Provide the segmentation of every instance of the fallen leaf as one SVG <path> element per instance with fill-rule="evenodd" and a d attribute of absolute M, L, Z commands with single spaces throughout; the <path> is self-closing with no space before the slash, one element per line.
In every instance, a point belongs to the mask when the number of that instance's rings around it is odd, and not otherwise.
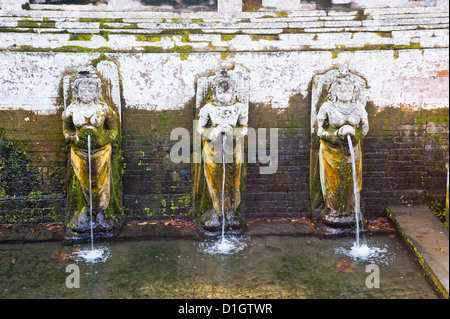
<path fill-rule="evenodd" d="M 79 246 L 78 248 L 74 250 L 62 251 L 54 250 L 51 255 L 51 260 L 55 262 L 60 262 L 69 261 L 73 260 L 75 256 L 74 255 L 75 252 L 79 252 L 81 250 Z"/>
<path fill-rule="evenodd" d="M 251 243 L 249 243 L 245 245 L 244 249 L 247 249 L 256 247 L 256 245 Z"/>
<path fill-rule="evenodd" d="M 354 273 L 356 269 L 356 264 L 351 262 L 350 259 L 346 258 L 343 259 L 335 264 L 334 267 L 339 271 L 347 274 L 352 273 Z"/>
<path fill-rule="evenodd" d="M 12 264 L 16 264 L 16 258 L 14 258 L 11 260 Z"/>
<path fill-rule="evenodd" d="M 440 248 L 439 251 L 442 252 L 445 250 L 442 248 Z"/>
<path fill-rule="evenodd" d="M 66 254 L 63 253 L 65 252 L 61 252 L 57 250 L 56 250 L 51 253 L 51 260 L 55 262 L 62 262 L 66 260 Z"/>

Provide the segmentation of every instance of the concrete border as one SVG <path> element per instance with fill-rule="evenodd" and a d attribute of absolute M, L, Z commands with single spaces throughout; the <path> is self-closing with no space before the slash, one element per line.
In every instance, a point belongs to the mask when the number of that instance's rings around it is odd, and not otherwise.
<path fill-rule="evenodd" d="M 391 206 L 387 208 L 387 215 L 392 221 L 403 238 L 417 258 L 423 269 L 443 298 L 449 299 L 449 233 L 447 228 L 432 213 L 427 206 L 420 205 L 411 207 L 405 206 Z"/>

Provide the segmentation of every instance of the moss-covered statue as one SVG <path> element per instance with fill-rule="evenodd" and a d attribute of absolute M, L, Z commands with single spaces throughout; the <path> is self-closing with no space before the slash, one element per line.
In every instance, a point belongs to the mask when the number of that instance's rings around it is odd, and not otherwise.
<path fill-rule="evenodd" d="M 337 228 L 350 228 L 356 225 L 355 210 L 363 210 L 358 193 L 362 190 L 362 163 L 361 140 L 369 131 L 368 115 L 365 109 L 365 100 L 361 93 L 366 86 L 365 81 L 360 77 L 350 73 L 347 69 L 342 68 L 329 71 L 323 75 L 316 76 L 313 81 L 312 108 L 312 142 L 313 148 L 311 162 L 311 194 L 313 209 L 319 222 L 323 223 L 327 231 Z M 351 137 L 352 145 L 355 158 L 355 164 L 357 191 L 356 199 L 353 184 L 351 155 L 347 135 Z"/>
<path fill-rule="evenodd" d="M 120 156 L 119 143 L 120 123 L 118 113 L 102 99 L 102 82 L 96 70 L 93 66 L 79 68 L 72 85 L 72 93 L 74 100 L 63 112 L 63 133 L 66 141 L 70 143 L 70 171 L 67 206 L 66 233 L 66 238 L 73 239 L 82 239 L 90 236 L 91 223 L 90 216 L 90 201 L 92 197 L 93 228 L 95 233 L 100 236 L 108 236 L 123 222 L 123 211 L 121 206 L 120 171 L 119 162 Z M 90 163 L 91 176 L 89 176 L 88 136 L 90 136 Z"/>
<path fill-rule="evenodd" d="M 202 154 L 202 162 L 196 173 L 196 182 L 194 194 L 197 204 L 196 211 L 202 215 L 200 221 L 203 228 L 208 231 L 213 232 L 220 230 L 224 219 L 222 214 L 225 214 L 225 230 L 238 230 L 244 226 L 243 219 L 238 209 L 241 203 L 241 189 L 245 187 L 244 148 L 244 138 L 247 133 L 248 121 L 248 89 L 244 83 L 248 82 L 247 71 L 239 66 L 235 66 L 234 70 L 227 70 L 223 68 L 213 76 L 203 78 L 197 84 L 197 92 L 198 120 L 197 133 L 201 134 Z M 225 155 L 221 152 L 225 141 Z M 223 178 L 225 170 L 225 181 Z"/>

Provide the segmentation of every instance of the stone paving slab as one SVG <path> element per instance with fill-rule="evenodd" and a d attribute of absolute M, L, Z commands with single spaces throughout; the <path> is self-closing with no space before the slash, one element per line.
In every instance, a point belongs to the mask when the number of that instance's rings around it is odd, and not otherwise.
<path fill-rule="evenodd" d="M 428 208 L 428 206 L 421 205 L 412 207 L 404 206 L 392 206 L 388 208 L 388 215 L 396 225 L 399 231 L 419 259 L 421 265 L 436 287 L 440 292 L 444 298 L 449 298 L 449 232 L 445 225 L 438 220 Z"/>

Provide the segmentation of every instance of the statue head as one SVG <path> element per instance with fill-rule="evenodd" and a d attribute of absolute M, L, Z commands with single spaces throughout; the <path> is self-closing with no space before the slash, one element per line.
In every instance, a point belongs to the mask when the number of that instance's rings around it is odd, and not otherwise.
<path fill-rule="evenodd" d="M 329 93 L 331 101 L 340 101 L 345 103 L 350 102 L 354 102 L 357 98 L 357 93 L 356 86 L 349 73 L 347 69 L 342 68 L 338 70 L 338 74 L 336 78 L 333 82 L 330 87 Z"/>
<path fill-rule="evenodd" d="M 82 102 L 86 104 L 94 103 L 98 103 L 101 95 L 101 86 L 102 84 L 100 79 L 98 76 L 94 67 L 90 65 L 91 66 L 81 67 L 77 70 L 77 74 L 74 81 L 72 89 L 73 95 L 77 100 Z"/>
<path fill-rule="evenodd" d="M 212 84 L 212 92 L 214 101 L 220 105 L 229 105 L 233 103 L 235 98 L 235 86 L 226 69 L 222 68 L 219 72 Z"/>

